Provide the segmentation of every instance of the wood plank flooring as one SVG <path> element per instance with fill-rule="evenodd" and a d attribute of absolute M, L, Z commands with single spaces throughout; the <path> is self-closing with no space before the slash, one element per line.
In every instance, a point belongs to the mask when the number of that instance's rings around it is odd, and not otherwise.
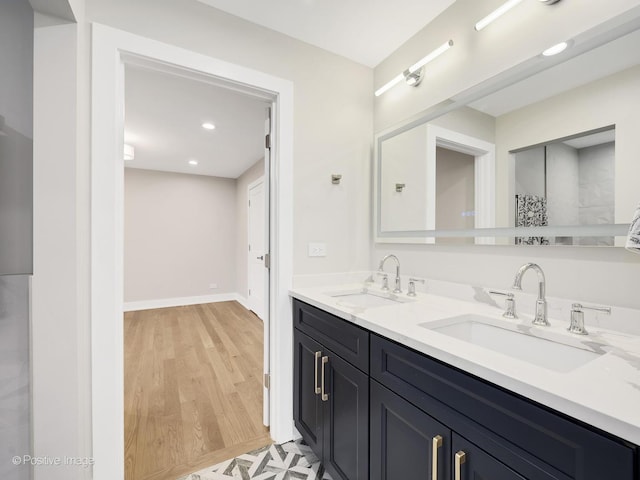
<path fill-rule="evenodd" d="M 184 475 L 271 443 L 268 429 L 262 425 L 262 391 L 263 325 L 261 320 L 236 302 L 222 302 L 209 304 L 129 312 L 124 315 L 125 360 L 125 480 L 174 480 Z"/>

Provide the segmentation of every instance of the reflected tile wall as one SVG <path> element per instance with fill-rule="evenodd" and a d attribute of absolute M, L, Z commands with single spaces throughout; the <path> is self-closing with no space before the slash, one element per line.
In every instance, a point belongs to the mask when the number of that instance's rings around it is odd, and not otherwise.
<path fill-rule="evenodd" d="M 610 224 L 615 222 L 615 144 L 612 142 L 579 150 L 580 162 L 579 187 L 579 214 L 580 224 Z M 579 239 L 579 245 L 591 245 L 610 246 L 614 244 L 613 237 L 585 237 Z"/>
<path fill-rule="evenodd" d="M 22 456 L 30 453 L 30 385 L 29 362 L 29 276 L 0 276 L 0 478 L 4 480 L 28 480 L 30 476 L 30 468 L 24 465 L 14 465 L 11 459 L 15 456 Z"/>

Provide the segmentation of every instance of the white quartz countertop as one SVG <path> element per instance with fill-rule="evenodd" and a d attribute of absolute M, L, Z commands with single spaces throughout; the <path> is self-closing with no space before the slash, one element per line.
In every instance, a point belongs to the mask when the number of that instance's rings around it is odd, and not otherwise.
<path fill-rule="evenodd" d="M 510 320 L 502 318 L 502 309 L 484 303 L 457 299 L 420 292 L 412 299 L 403 294 L 398 296 L 407 302 L 369 308 L 353 307 L 345 297 L 331 296 L 338 292 L 355 291 L 363 288 L 362 283 L 304 288 L 295 288 L 290 291 L 291 296 L 383 336 L 577 419 L 634 443 L 640 446 L 640 336 L 591 327 L 588 336 L 578 336 L 567 332 L 568 321 L 550 318 L 551 327 L 532 326 L 530 315 L 520 315 L 520 319 Z M 464 314 L 474 314 L 512 323 L 535 334 L 541 329 L 540 334 L 566 337 L 567 343 L 579 344 L 584 349 L 606 353 L 568 372 L 560 372 L 504 354 L 428 329 L 429 323 Z M 377 288 L 367 287 L 373 292 Z"/>

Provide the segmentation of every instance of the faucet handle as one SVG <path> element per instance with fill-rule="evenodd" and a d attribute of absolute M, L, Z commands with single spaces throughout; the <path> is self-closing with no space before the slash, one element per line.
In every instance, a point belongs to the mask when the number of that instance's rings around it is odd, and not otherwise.
<path fill-rule="evenodd" d="M 426 284 L 424 279 L 413 278 L 409 278 L 408 290 L 407 295 L 413 297 L 417 296 L 416 295 L 415 286 L 415 282 L 418 282 L 422 284 Z"/>
<path fill-rule="evenodd" d="M 506 297 L 505 302 L 505 310 L 502 316 L 506 318 L 513 319 L 517 319 L 518 317 L 515 310 L 515 303 L 514 294 L 510 292 L 504 292 L 492 290 L 489 290 L 489 294 L 502 296 Z"/>
<path fill-rule="evenodd" d="M 588 335 L 588 332 L 584 326 L 584 314 L 583 309 L 592 310 L 608 314 L 612 313 L 611 312 L 611 307 L 589 306 L 583 305 L 579 303 L 572 304 L 570 326 L 568 327 L 568 331 L 575 334 L 584 335 Z"/>
<path fill-rule="evenodd" d="M 381 289 L 385 291 L 387 291 L 389 290 L 388 283 L 388 274 L 387 274 L 383 272 L 376 272 L 376 276 L 377 275 L 382 277 L 382 285 Z"/>
<path fill-rule="evenodd" d="M 597 311 L 608 314 L 611 314 L 611 307 L 593 306 L 587 305 L 583 305 L 579 303 L 576 303 L 572 304 L 572 310 L 592 310 Z"/>

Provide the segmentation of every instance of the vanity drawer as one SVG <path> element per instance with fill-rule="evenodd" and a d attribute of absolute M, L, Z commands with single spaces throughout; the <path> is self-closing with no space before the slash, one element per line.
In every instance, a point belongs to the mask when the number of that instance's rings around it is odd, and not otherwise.
<path fill-rule="evenodd" d="M 314 339 L 365 373 L 369 373 L 369 332 L 340 318 L 293 298 L 294 327 L 306 333 Z"/>
<path fill-rule="evenodd" d="M 476 444 L 503 463 L 516 467 L 519 473 L 530 479 L 547 478 L 592 480 L 611 479 L 633 479 L 637 461 L 635 447 L 584 425 L 561 414 L 406 347 L 373 334 L 371 338 L 371 376 L 430 415 Z"/>

